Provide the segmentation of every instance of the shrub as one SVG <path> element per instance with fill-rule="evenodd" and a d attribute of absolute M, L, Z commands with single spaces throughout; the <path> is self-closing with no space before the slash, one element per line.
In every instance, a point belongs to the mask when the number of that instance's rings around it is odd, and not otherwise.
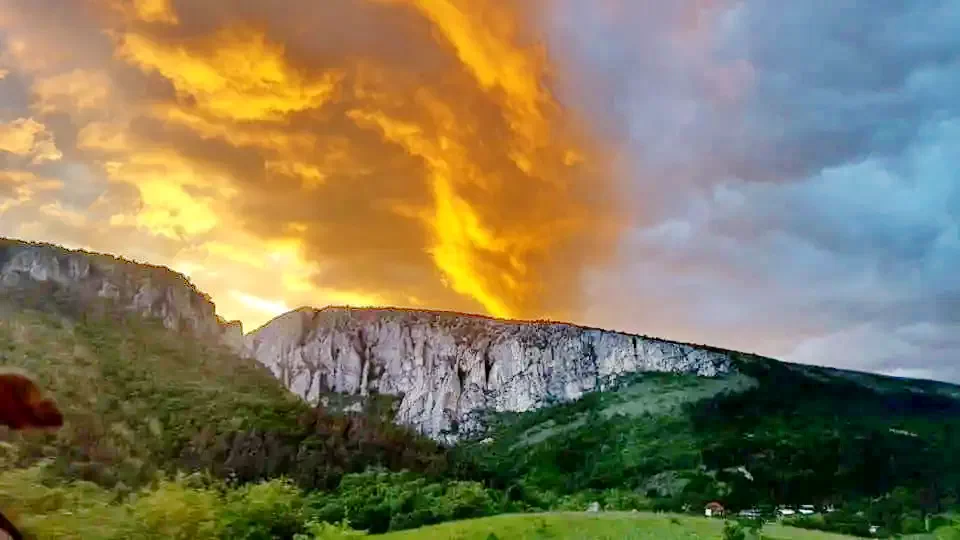
<path fill-rule="evenodd" d="M 289 481 L 282 479 L 277 479 L 262 483 L 246 485 L 227 493 L 219 524 L 224 538 L 254 540 L 270 540 L 274 538 L 289 538 L 306 531 L 305 499 L 301 491 Z"/>
<path fill-rule="evenodd" d="M 352 538 L 366 536 L 366 531 L 359 531 L 351 528 L 348 520 L 345 519 L 337 524 L 313 521 L 308 522 L 306 526 L 306 533 L 298 534 L 294 536 L 294 540 L 335 540 L 345 538 Z"/>
<path fill-rule="evenodd" d="M 358 528 L 375 534 L 393 530 L 409 529 L 450 520 L 480 517 L 497 513 L 503 505 L 494 494 L 476 482 L 451 481 L 429 483 L 426 479 L 408 472 L 392 473 L 376 470 L 363 473 L 345 475 L 337 491 L 311 495 L 311 518 L 325 522 L 338 522 L 347 518 Z"/>
<path fill-rule="evenodd" d="M 217 521 L 222 510 L 222 501 L 219 493 L 211 489 L 189 485 L 188 479 L 180 477 L 174 480 L 163 480 L 154 490 L 146 492 L 130 504 L 132 518 L 131 537 L 147 539 L 215 539 L 220 537 L 221 524 Z"/>
<path fill-rule="evenodd" d="M 725 523 L 722 534 L 722 540 L 746 540 L 746 532 L 743 526 L 736 522 L 729 521 Z"/>

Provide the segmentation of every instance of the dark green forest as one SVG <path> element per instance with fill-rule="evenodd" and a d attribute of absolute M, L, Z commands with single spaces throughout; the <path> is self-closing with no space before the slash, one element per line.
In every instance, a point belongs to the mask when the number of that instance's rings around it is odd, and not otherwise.
<path fill-rule="evenodd" d="M 860 381 L 819 369 L 790 365 L 763 358 L 740 357 L 737 371 L 757 381 L 749 390 L 725 392 L 658 412 L 604 414 L 635 397 L 623 397 L 621 392 L 590 394 L 577 401 L 523 414 L 497 414 L 488 419 L 489 428 L 453 450 L 455 473 L 522 498 L 550 497 L 585 492 L 627 492 L 644 496 L 650 508 L 674 511 L 701 510 L 708 501 L 719 500 L 730 510 L 765 509 L 769 515 L 777 505 L 844 508 L 828 517 L 833 526 L 811 519 L 799 524 L 851 533 L 866 533 L 870 523 L 883 523 L 889 533 L 909 532 L 927 517 L 956 509 L 960 484 L 960 401 L 949 396 L 949 385 L 917 383 L 859 374 Z M 639 385 L 648 393 L 641 399 L 657 401 L 657 387 L 672 395 L 685 387 L 694 390 L 701 382 L 689 375 L 647 373 L 628 376 L 622 386 Z M 554 434 L 541 440 L 530 433 L 541 425 L 553 425 Z"/>

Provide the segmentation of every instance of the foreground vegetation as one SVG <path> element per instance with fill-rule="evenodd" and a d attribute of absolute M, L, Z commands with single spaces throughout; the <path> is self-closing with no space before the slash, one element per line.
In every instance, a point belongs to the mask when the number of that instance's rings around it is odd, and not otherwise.
<path fill-rule="evenodd" d="M 63 538 L 117 540 L 130 538 L 219 539 L 258 539 L 289 538 L 299 540 L 346 538 L 368 536 L 370 532 L 443 522 L 503 511 L 481 486 L 460 483 L 428 484 L 404 474 L 373 473 L 346 476 L 340 489 L 330 493 L 306 493 L 290 482 L 279 479 L 235 487 L 201 474 L 159 479 L 134 493 L 122 494 L 82 480 L 65 484 L 52 479 L 50 469 L 42 463 L 32 467 L 0 473 L 0 503 L 7 513 L 18 518 L 27 532 L 39 538 Z M 722 538 L 725 522 L 701 518 L 621 512 L 596 514 L 578 513 L 510 514 L 482 519 L 470 519 L 383 535 L 384 539 L 421 538 L 489 539 L 494 538 L 594 538 L 627 539 Z M 779 526 L 764 527 L 763 539 L 828 539 L 845 537 Z M 356 523 L 346 517 L 356 516 Z"/>

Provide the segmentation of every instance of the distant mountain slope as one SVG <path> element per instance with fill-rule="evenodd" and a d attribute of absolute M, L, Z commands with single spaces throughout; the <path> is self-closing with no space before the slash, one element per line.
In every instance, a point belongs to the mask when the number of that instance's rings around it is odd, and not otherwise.
<path fill-rule="evenodd" d="M 69 304 L 81 311 L 89 310 L 96 300 L 109 299 L 112 307 L 122 311 L 160 320 L 165 327 L 174 330 L 188 330 L 201 339 L 212 339 L 236 346 L 242 342 L 242 329 L 238 321 L 227 323 L 216 315 L 214 305 L 208 296 L 198 290 L 182 275 L 164 267 L 133 262 L 109 255 L 66 249 L 52 244 L 32 243 L 0 238 L 0 296 L 17 296 L 24 299 L 40 290 L 38 286 L 46 285 L 50 294 L 55 294 L 64 308 Z"/>
<path fill-rule="evenodd" d="M 682 374 L 638 373 L 622 378 L 614 391 L 590 393 L 575 401 L 523 413 L 490 413 L 485 420 L 486 430 L 460 443 L 456 451 L 461 475 L 480 478 L 506 489 L 563 492 L 612 489 L 637 490 L 657 499 L 664 509 L 696 508 L 711 500 L 722 500 L 728 508 L 739 509 L 764 504 L 826 504 L 868 500 L 903 489 L 910 507 L 935 512 L 954 503 L 960 491 L 960 388 L 943 383 L 907 380 L 830 369 L 789 364 L 761 358 L 737 358 L 732 372 L 711 379 Z"/>

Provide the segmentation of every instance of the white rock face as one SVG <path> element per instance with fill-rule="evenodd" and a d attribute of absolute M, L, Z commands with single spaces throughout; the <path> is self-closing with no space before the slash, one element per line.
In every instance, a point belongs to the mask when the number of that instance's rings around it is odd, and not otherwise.
<path fill-rule="evenodd" d="M 304 308 L 283 315 L 245 337 L 246 352 L 268 367 L 290 389 L 314 404 L 322 391 L 365 395 L 372 392 L 401 396 L 396 420 L 435 438 L 448 438 L 442 433 L 456 424 L 467 425 L 471 412 L 484 409 L 503 411 L 527 411 L 554 400 L 572 400 L 591 390 L 602 390 L 603 381 L 620 374 L 644 371 L 680 372 L 712 377 L 732 370 L 730 356 L 723 352 L 655 339 L 564 324 L 511 322 L 458 314 L 394 309 Z"/>
<path fill-rule="evenodd" d="M 105 255 L 68 250 L 52 245 L 19 242 L 0 238 L 0 294 L 12 294 L 40 284 L 48 284 L 74 302 L 81 304 L 94 302 L 99 298 L 110 299 L 116 305 L 131 312 L 160 320 L 167 328 L 178 331 L 188 331 L 201 338 L 218 340 L 238 350 L 243 346 L 243 333 L 239 322 L 227 323 L 217 316 L 212 301 L 188 282 L 185 277 L 166 268 L 140 264 Z"/>

